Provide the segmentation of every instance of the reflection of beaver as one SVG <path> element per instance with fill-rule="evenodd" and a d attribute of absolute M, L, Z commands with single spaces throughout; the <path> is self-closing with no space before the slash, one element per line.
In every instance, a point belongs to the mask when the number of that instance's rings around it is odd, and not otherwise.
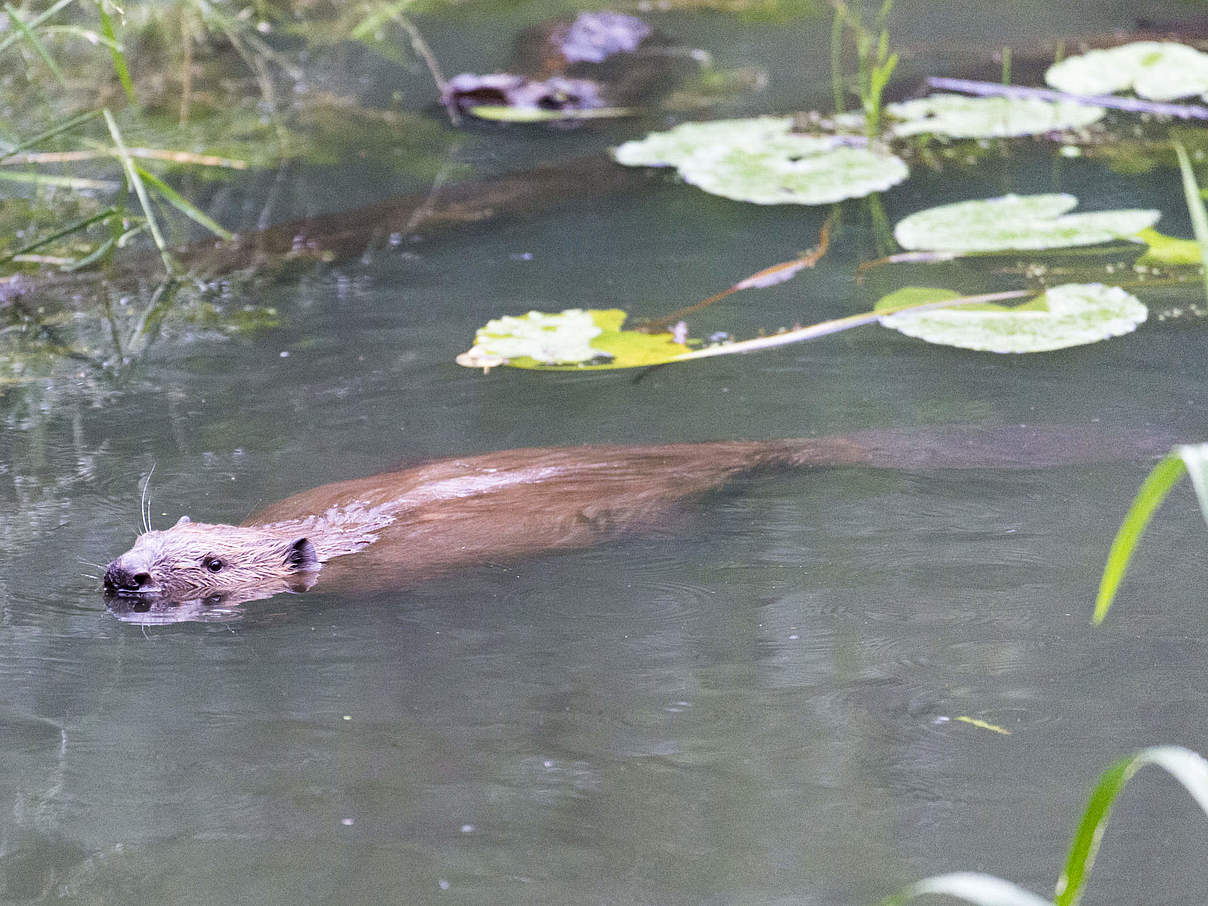
<path fill-rule="evenodd" d="M 897 469 L 1028 468 L 1097 461 L 1158 452 L 1165 446 L 1155 439 L 1117 431 L 1016 427 L 1008 428 L 937 428 L 873 431 L 841 437 L 755 442 L 740 441 L 650 446 L 598 446 L 516 450 L 438 461 L 373 477 L 334 483 L 297 494 L 254 515 L 241 526 L 198 524 L 184 518 L 170 529 L 141 534 L 133 548 L 108 565 L 103 586 L 126 609 L 163 611 L 184 603 L 237 603 L 291 590 L 307 590 L 321 577 L 325 589 L 398 587 L 458 565 L 489 562 L 548 549 L 579 547 L 626 530 L 652 525 L 674 502 L 720 486 L 736 475 L 762 467 L 860 466 Z"/>

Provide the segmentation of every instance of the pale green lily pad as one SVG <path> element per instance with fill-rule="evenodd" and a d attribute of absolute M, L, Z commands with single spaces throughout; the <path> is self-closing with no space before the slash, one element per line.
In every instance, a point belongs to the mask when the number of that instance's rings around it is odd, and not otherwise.
<path fill-rule="evenodd" d="M 643 140 L 624 143 L 613 151 L 617 162 L 631 166 L 676 166 L 683 180 L 712 194 L 756 204 L 826 204 L 885 190 L 903 181 L 910 174 L 904 161 L 888 152 L 852 146 L 840 138 L 793 134 L 791 117 L 764 117 L 684 124 L 662 133 L 652 133 Z"/>
<path fill-rule="evenodd" d="M 690 351 L 689 347 L 674 340 L 670 333 L 651 334 L 621 330 L 627 314 L 619 309 L 597 310 L 572 309 L 552 314 L 533 311 L 523 316 L 505 316 L 491 321 L 477 331 L 473 347 L 455 360 L 463 366 L 487 369 L 502 366 L 539 370 L 601 370 L 649 366 L 664 363 Z"/>
<path fill-rule="evenodd" d="M 957 252 L 990 252 L 1014 250 L 1036 250 L 1091 245 L 1122 238 L 1133 238 L 1139 232 L 1157 222 L 1161 213 L 1155 210 L 1127 209 L 1076 214 L 1066 214 L 1079 203 L 1073 195 L 1056 193 L 1023 196 L 1014 195 L 955 203 L 920 211 L 900 221 L 894 229 L 895 240 L 906 249 Z"/>
<path fill-rule="evenodd" d="M 684 123 L 669 130 L 649 133 L 644 139 L 628 141 L 613 149 L 613 157 L 618 163 L 628 166 L 677 166 L 703 150 L 719 147 L 745 147 L 754 151 L 765 143 L 789 134 L 793 123 L 792 117 L 758 117 L 694 123 Z"/>
<path fill-rule="evenodd" d="M 986 97 L 978 98 L 952 94 L 935 94 L 925 98 L 886 105 L 886 112 L 898 121 L 893 127 L 894 136 L 903 137 L 926 133 L 960 139 L 997 138 L 1033 135 L 1083 128 L 1101 119 L 1107 113 L 1103 107 L 1076 104 L 1064 101 L 1055 103 L 1035 98 Z"/>
<path fill-rule="evenodd" d="M 1156 101 L 1167 101 L 1208 92 L 1208 55 L 1181 43 L 1142 41 L 1102 50 L 1097 50 L 1065 59 L 1046 70 L 1045 79 L 1050 86 L 1067 93 L 1085 95 L 1107 94 L 1132 88 L 1138 96 Z"/>
<path fill-rule="evenodd" d="M 1092 343 L 1131 332 L 1147 318 L 1147 308 L 1132 295 L 1120 288 L 1095 284 L 1066 284 L 1051 288 L 1040 299 L 1016 308 L 998 306 L 943 309 L 917 313 L 905 312 L 881 318 L 882 325 L 927 342 L 975 350 L 1002 353 L 1023 353 L 1048 351 Z"/>

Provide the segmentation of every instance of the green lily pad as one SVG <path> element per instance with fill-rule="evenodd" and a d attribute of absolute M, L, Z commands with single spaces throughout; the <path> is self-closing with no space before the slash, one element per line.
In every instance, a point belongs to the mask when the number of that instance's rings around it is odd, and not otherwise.
<path fill-rule="evenodd" d="M 1102 50 L 1097 50 L 1065 59 L 1046 70 L 1045 79 L 1050 86 L 1067 93 L 1084 95 L 1107 94 L 1132 88 L 1138 96 L 1157 101 L 1166 101 L 1208 92 L 1208 55 L 1181 43 L 1142 41 Z"/>
<path fill-rule="evenodd" d="M 624 143 L 613 151 L 617 162 L 631 166 L 676 166 L 683 180 L 715 195 L 758 204 L 826 204 L 887 189 L 903 181 L 910 173 L 903 160 L 885 151 L 853 146 L 841 138 L 793 134 L 791 117 L 765 117 L 683 124 L 665 132 L 653 133 L 641 140 Z"/>
<path fill-rule="evenodd" d="M 1066 214 L 1079 203 L 1073 195 L 1056 193 L 1024 196 L 1014 195 L 955 203 L 920 211 L 901 220 L 894 229 L 895 238 L 905 249 L 958 252 L 990 252 L 1014 250 L 1036 250 L 1091 245 L 1122 238 L 1133 238 L 1139 232 L 1157 222 L 1161 212 L 1154 210 L 1128 209 L 1075 214 Z"/>
<path fill-rule="evenodd" d="M 881 318 L 882 325 L 928 342 L 975 350 L 1008 353 L 1042 352 L 1091 343 L 1130 332 L 1147 318 L 1147 308 L 1132 295 L 1120 288 L 1094 283 L 1090 284 L 1066 284 L 1051 288 L 1039 299 L 1015 308 L 993 305 L 931 310 L 927 312 L 903 312 Z"/>
<path fill-rule="evenodd" d="M 898 121 L 893 127 L 894 136 L 902 137 L 925 133 L 963 139 L 1024 136 L 1082 128 L 1102 119 L 1106 111 L 1101 107 L 1062 102 L 1055 103 L 1035 98 L 984 97 L 978 98 L 952 94 L 935 94 L 925 98 L 886 105 L 886 112 Z"/>
<path fill-rule="evenodd" d="M 1137 233 L 1137 237 L 1149 247 L 1137 260 L 1137 264 L 1161 266 L 1201 266 L 1203 262 L 1203 253 L 1200 245 L 1195 239 L 1185 239 L 1167 236 L 1152 228 L 1148 228 Z"/>
<path fill-rule="evenodd" d="M 689 347 L 675 340 L 670 333 L 651 334 L 621 329 L 628 314 L 620 309 L 594 310 L 572 309 L 552 314 L 533 311 L 523 316 L 505 316 L 491 321 L 477 331 L 473 347 L 455 360 L 463 366 L 487 369 L 502 366 L 539 370 L 602 370 L 650 366 L 664 363 L 690 351 Z"/>

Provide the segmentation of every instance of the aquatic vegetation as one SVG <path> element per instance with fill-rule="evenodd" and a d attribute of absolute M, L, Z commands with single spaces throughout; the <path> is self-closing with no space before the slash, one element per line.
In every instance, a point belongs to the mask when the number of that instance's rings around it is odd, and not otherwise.
<path fill-rule="evenodd" d="M 533 312 L 520 318 L 508 317 L 493 320 L 477 332 L 473 348 L 457 357 L 458 364 L 485 369 L 507 366 L 538 370 L 620 369 L 665 364 L 759 351 L 810 340 L 875 322 L 931 343 L 999 353 L 1037 353 L 1092 343 L 1130 332 L 1147 317 L 1147 309 L 1133 296 L 1116 286 L 1066 284 L 1057 286 L 1012 309 L 998 303 L 1035 295 L 1025 290 L 966 296 L 941 288 L 907 287 L 885 297 L 870 311 L 736 342 L 726 337 L 712 344 L 688 338 L 682 321 L 672 332 L 649 333 L 621 330 L 625 312 L 615 309 L 603 311 L 574 309 L 552 314 Z"/>
<path fill-rule="evenodd" d="M 983 906 L 1075 906 L 1080 900 L 1093 866 L 1116 799 L 1128 782 L 1145 766 L 1152 765 L 1162 768 L 1179 782 L 1204 812 L 1208 815 L 1208 761 L 1198 754 L 1184 747 L 1167 745 L 1145 748 L 1112 764 L 1100 776 L 1089 798 L 1069 848 L 1064 868 L 1056 884 L 1053 900 L 1045 899 L 1010 882 L 987 874 L 971 872 L 958 872 L 927 878 L 882 901 L 881 906 L 899 906 L 918 897 L 930 894 L 943 894 Z"/>
<path fill-rule="evenodd" d="M 1134 296 L 1117 287 L 1098 284 L 1063 284 L 1052 288 L 1026 305 L 1013 308 L 996 305 L 968 306 L 958 309 L 923 312 L 906 311 L 882 318 L 881 323 L 904 334 L 933 343 L 995 353 L 1025 353 L 1049 351 L 1093 343 L 1130 332 L 1146 319 L 1148 311 Z"/>
<path fill-rule="evenodd" d="M 650 133 L 645 139 L 627 142 L 613 150 L 616 162 L 629 166 L 674 166 L 686 182 L 723 197 L 760 204 L 826 204 L 887 189 L 908 178 L 907 164 L 894 155 L 867 147 L 853 147 L 850 141 L 839 137 L 810 136 L 793 133 L 792 117 L 762 117 L 683 124 L 665 132 Z"/>
<path fill-rule="evenodd" d="M 1045 73 L 1045 81 L 1054 88 L 1070 94 L 1087 95 L 1108 94 L 1132 88 L 1139 97 L 1157 101 L 1167 101 L 1208 92 L 1208 55 L 1186 45 L 1175 42 L 1141 41 L 1069 57 L 1051 66 Z"/>
<path fill-rule="evenodd" d="M 895 0 L 882 0 L 871 28 L 865 25 L 858 11 L 854 11 L 844 0 L 831 0 L 834 11 L 831 39 L 832 77 L 836 114 L 844 111 L 844 79 L 842 65 L 842 39 L 845 28 L 854 40 L 857 61 L 855 81 L 855 88 L 863 114 L 865 134 L 870 140 L 879 135 L 883 108 L 883 94 L 898 63 L 899 55 L 891 51 L 887 21 Z"/>
<path fill-rule="evenodd" d="M 1095 625 L 1102 622 L 1113 602 L 1139 542 L 1154 514 L 1183 475 L 1189 474 L 1206 522 L 1208 522 L 1208 444 L 1180 445 L 1155 465 L 1138 490 L 1112 543 L 1097 595 L 1093 618 Z"/>
<path fill-rule="evenodd" d="M 1055 193 L 1028 196 L 1010 195 L 989 199 L 965 201 L 923 210 L 900 220 L 894 230 L 894 238 L 906 249 L 965 253 L 1054 249 L 1098 244 L 1115 239 L 1130 238 L 1159 221 L 1160 211 L 1131 209 L 1071 214 L 1067 213 L 1079 204 L 1077 198 L 1070 194 Z"/>
<path fill-rule="evenodd" d="M 1032 98 L 974 98 L 961 95 L 940 93 L 919 99 L 885 105 L 885 111 L 893 121 L 889 127 L 893 137 L 900 138 L 923 134 L 960 139 L 1017 137 L 1084 128 L 1099 121 L 1107 113 L 1104 107 L 1077 104 L 1067 101 L 1053 102 Z"/>
<path fill-rule="evenodd" d="M 506 316 L 490 321 L 476 333 L 474 347 L 456 358 L 462 366 L 487 369 L 504 365 L 527 369 L 545 368 L 556 370 L 591 368 L 639 367 L 665 363 L 691 350 L 669 333 L 654 334 L 621 330 L 627 314 L 619 309 L 597 310 L 572 309 L 551 314 L 533 311 L 523 316 Z"/>

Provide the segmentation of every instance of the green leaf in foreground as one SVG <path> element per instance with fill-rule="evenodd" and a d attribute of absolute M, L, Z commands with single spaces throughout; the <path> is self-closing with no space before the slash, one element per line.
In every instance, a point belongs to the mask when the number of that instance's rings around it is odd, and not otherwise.
<path fill-rule="evenodd" d="M 904 180 L 910 174 L 903 160 L 885 151 L 855 146 L 840 138 L 794 134 L 792 117 L 765 117 L 683 124 L 665 132 L 651 134 L 641 140 L 624 143 L 613 151 L 616 162 L 630 166 L 675 166 L 683 180 L 710 193 L 735 200 L 759 204 L 827 204 L 888 189 Z"/>
<path fill-rule="evenodd" d="M 1138 96 L 1155 101 L 1165 101 L 1208 92 L 1208 56 L 1188 46 L 1175 42 L 1142 41 L 1090 52 L 1067 58 L 1046 70 L 1045 80 L 1050 86 L 1066 93 L 1085 95 L 1107 94 L 1133 88 Z"/>
<path fill-rule="evenodd" d="M 1101 119 L 1106 111 L 1101 107 L 1076 104 L 1066 101 L 1054 103 L 1036 98 L 976 97 L 940 93 L 924 98 L 886 105 L 886 112 L 897 121 L 892 128 L 893 134 L 898 137 L 926 134 L 962 139 L 1016 137 L 1083 128 Z"/>
<path fill-rule="evenodd" d="M 1153 515 L 1185 472 L 1190 475 L 1206 521 L 1208 523 L 1208 444 L 1179 446 L 1156 465 L 1142 483 L 1112 543 L 1097 595 L 1092 623 L 1098 624 L 1103 621 L 1116 595 L 1137 545 Z"/>
<path fill-rule="evenodd" d="M 1088 875 L 1092 867 L 1115 800 L 1120 791 L 1141 768 L 1150 764 L 1162 767 L 1183 785 L 1208 815 L 1208 761 L 1190 750 L 1175 746 L 1157 746 L 1144 749 L 1112 765 L 1101 776 L 1089 800 L 1068 854 L 1065 868 L 1058 882 L 1054 901 L 1057 906 L 1072 906 L 1078 902 Z"/>
<path fill-rule="evenodd" d="M 894 235 L 899 244 L 910 250 L 969 252 L 989 252 L 1050 249 L 1098 244 L 1120 238 L 1130 238 L 1158 221 L 1161 212 L 1154 210 L 1126 209 L 1075 214 L 1066 213 L 1078 204 L 1076 197 L 1062 193 L 1019 196 L 1013 194 L 995 198 L 961 202 L 927 209 L 906 217 L 895 226 Z"/>
<path fill-rule="evenodd" d="M 1012 883 L 991 875 L 972 872 L 957 872 L 924 879 L 911 885 L 899 893 L 882 901 L 881 906 L 898 906 L 923 895 L 945 895 L 983 906 L 1053 906 L 1050 902 Z"/>
<path fill-rule="evenodd" d="M 505 316 L 491 321 L 477 331 L 473 347 L 455 359 L 463 366 L 487 369 L 504 365 L 525 369 L 570 370 L 630 368 L 661 364 L 690 351 L 687 346 L 676 341 L 670 333 L 648 334 L 621 329 L 627 315 L 620 309 L 596 310 L 572 309 L 553 314 L 532 311 L 523 316 Z"/>
<path fill-rule="evenodd" d="M 1147 317 L 1147 309 L 1133 296 L 1120 288 L 1095 284 L 1064 284 L 1050 289 L 1042 296 L 1025 305 L 1012 308 L 995 305 L 969 306 L 925 312 L 906 311 L 881 318 L 881 324 L 927 342 L 975 350 L 1002 353 L 1024 353 L 1048 351 L 1091 343 L 1130 332 Z"/>

